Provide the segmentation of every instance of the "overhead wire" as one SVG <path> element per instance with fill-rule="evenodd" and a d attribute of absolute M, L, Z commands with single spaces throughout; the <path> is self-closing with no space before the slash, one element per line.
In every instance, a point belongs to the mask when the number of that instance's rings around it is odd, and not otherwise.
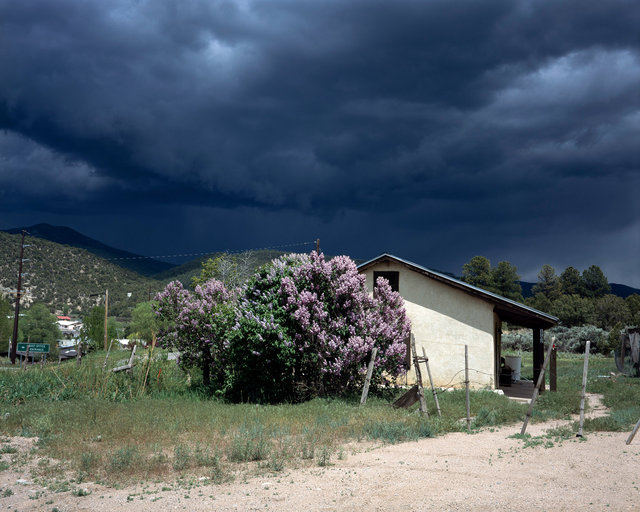
<path fill-rule="evenodd" d="M 129 260 L 175 258 L 180 257 L 186 257 L 203 256 L 220 253 L 233 254 L 238 254 L 255 251 L 266 250 L 272 250 L 279 249 L 312 245 L 317 243 L 317 241 L 312 241 L 308 242 L 303 242 L 283 244 L 271 246 L 230 251 L 229 250 L 221 251 L 212 251 L 202 252 L 186 253 L 162 255 L 125 257 L 107 258 L 103 259 L 111 261 L 120 260 Z"/>

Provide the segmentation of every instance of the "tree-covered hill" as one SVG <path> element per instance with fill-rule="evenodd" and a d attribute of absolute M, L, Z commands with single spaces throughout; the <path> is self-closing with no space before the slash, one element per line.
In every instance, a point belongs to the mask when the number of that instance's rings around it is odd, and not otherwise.
<path fill-rule="evenodd" d="M 170 269 L 176 265 L 139 255 L 109 246 L 101 242 L 91 238 L 68 227 L 62 226 L 55 226 L 44 223 L 31 226 L 8 229 L 3 231 L 12 234 L 21 234 L 23 229 L 27 231 L 31 237 L 39 238 L 60 244 L 83 249 L 97 256 L 111 261 L 117 265 L 134 271 L 146 277 Z"/>
<path fill-rule="evenodd" d="M 111 315 L 127 317 L 136 303 L 146 300 L 164 287 L 163 283 L 114 264 L 82 249 L 59 244 L 39 238 L 27 236 L 25 240 L 23 271 L 23 304 L 27 305 L 36 302 L 43 302 L 55 310 L 76 315 L 87 312 L 94 305 L 104 303 L 105 290 L 109 289 L 109 310 Z M 0 231 L 0 291 L 7 294 L 13 302 L 17 281 L 21 235 L 15 235 Z"/>

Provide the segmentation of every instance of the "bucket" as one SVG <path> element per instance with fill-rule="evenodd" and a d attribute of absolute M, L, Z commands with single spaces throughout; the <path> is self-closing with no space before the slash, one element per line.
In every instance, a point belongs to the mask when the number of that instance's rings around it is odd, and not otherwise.
<path fill-rule="evenodd" d="M 505 364 L 512 369 L 512 381 L 520 381 L 521 363 L 521 356 L 505 356 Z"/>

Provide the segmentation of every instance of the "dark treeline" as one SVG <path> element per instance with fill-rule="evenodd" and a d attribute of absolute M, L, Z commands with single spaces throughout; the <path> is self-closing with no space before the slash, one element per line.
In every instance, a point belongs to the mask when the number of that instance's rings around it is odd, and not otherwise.
<path fill-rule="evenodd" d="M 559 274 L 552 266 L 544 264 L 538 274 L 538 280 L 532 289 L 533 296 L 524 299 L 516 267 L 505 261 L 492 268 L 489 259 L 482 256 L 476 256 L 463 266 L 463 281 L 486 290 L 520 302 L 559 318 L 560 324 L 566 327 L 593 325 L 609 331 L 627 326 L 640 324 L 640 295 L 632 294 L 625 299 L 612 294 L 608 280 L 599 266 L 593 265 L 582 271 L 570 266 Z"/>

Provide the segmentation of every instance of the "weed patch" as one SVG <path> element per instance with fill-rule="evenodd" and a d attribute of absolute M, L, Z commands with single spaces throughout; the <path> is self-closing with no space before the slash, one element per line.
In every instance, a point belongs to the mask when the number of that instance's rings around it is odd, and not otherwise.
<path fill-rule="evenodd" d="M 249 428 L 245 427 L 235 434 L 231 442 L 227 455 L 228 459 L 233 462 L 241 462 L 260 461 L 264 460 L 269 456 L 270 448 L 266 438 L 264 427 L 260 425 L 255 425 Z"/>
<path fill-rule="evenodd" d="M 367 424 L 364 428 L 367 437 L 374 440 L 380 440 L 392 444 L 407 441 L 413 441 L 422 438 L 434 437 L 430 425 L 425 421 L 403 422 L 385 422 L 379 421 Z"/>
<path fill-rule="evenodd" d="M 127 446 L 114 451 L 109 454 L 109 468 L 111 472 L 129 472 L 135 470 L 142 462 L 142 458 L 137 447 L 135 446 Z"/>

